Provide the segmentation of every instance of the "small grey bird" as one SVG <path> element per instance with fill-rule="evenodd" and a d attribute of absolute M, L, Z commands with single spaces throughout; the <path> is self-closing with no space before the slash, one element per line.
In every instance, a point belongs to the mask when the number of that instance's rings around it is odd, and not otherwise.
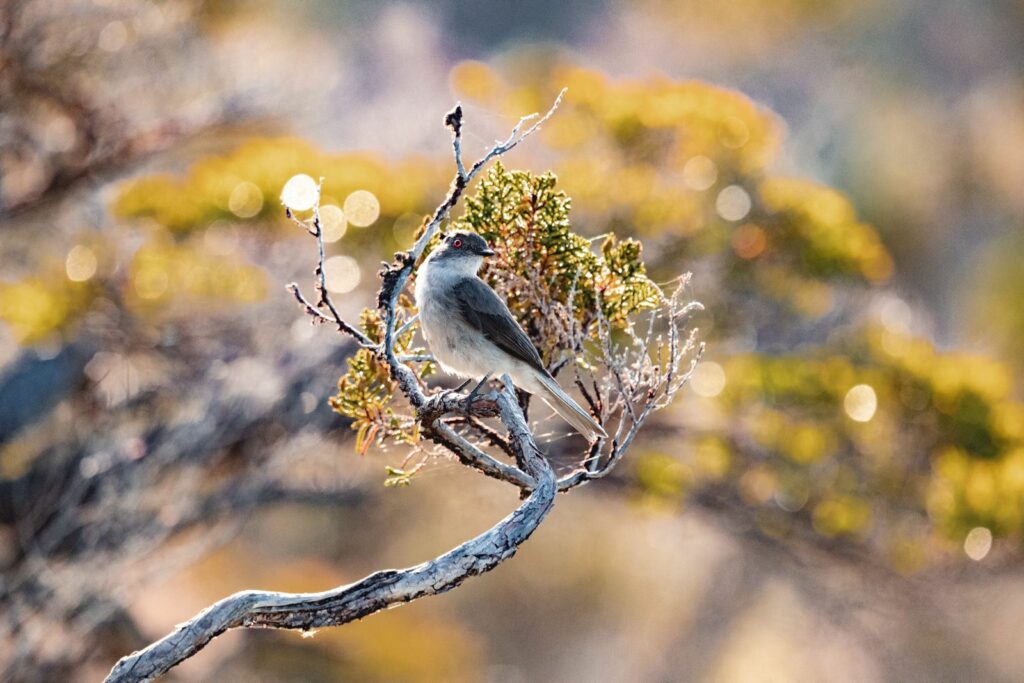
<path fill-rule="evenodd" d="M 495 254 L 481 236 L 467 231 L 457 231 L 446 236 L 430 254 L 418 272 L 415 293 L 422 331 L 434 356 L 445 371 L 466 378 L 488 377 L 507 373 L 518 387 L 541 398 L 558 414 L 591 442 L 607 435 L 603 428 L 569 396 L 564 392 L 546 369 L 536 348 L 511 313 L 506 304 L 477 274 L 485 257 Z"/>

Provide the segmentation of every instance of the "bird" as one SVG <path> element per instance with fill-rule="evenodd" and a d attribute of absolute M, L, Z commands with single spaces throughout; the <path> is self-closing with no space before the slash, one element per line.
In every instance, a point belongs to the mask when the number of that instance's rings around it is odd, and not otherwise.
<path fill-rule="evenodd" d="M 438 246 L 433 249 L 418 271 L 415 288 L 415 301 L 419 311 L 421 331 L 435 359 L 446 373 L 469 379 L 482 378 L 477 389 L 493 375 L 509 375 L 516 386 L 542 399 L 563 419 L 592 443 L 600 438 L 608 438 L 605 430 L 561 388 L 545 367 L 538 351 L 500 296 L 478 274 L 485 258 L 495 254 L 483 237 L 472 231 L 458 230 L 444 236 Z"/>

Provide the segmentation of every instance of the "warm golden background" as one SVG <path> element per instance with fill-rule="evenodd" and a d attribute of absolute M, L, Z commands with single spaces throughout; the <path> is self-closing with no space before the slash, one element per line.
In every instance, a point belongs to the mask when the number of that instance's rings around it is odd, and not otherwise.
<path fill-rule="evenodd" d="M 6 0 L 0 7 L 0 660 L 4 680 L 98 680 L 117 657 L 157 637 L 220 596 L 245 588 L 320 590 L 382 568 L 424 561 L 488 527 L 516 504 L 516 492 L 452 463 L 431 461 L 403 487 L 385 486 L 385 466 L 403 467 L 407 448 L 357 454 L 350 422 L 327 407 L 352 348 L 343 337 L 309 325 L 282 286 L 295 278 L 310 288 L 315 245 L 283 217 L 277 196 L 293 174 L 323 175 L 329 285 L 350 318 L 372 302 L 378 261 L 407 244 L 421 217 L 441 199 L 454 170 L 441 116 L 459 99 L 467 112 L 466 154 L 473 158 L 525 113 L 545 109 L 563 85 L 568 99 L 547 127 L 505 159 L 506 166 L 555 171 L 573 201 L 574 230 L 638 236 L 655 279 L 693 270 L 692 294 L 709 308 L 699 321 L 709 351 L 682 399 L 649 428 L 616 476 L 560 499 L 551 517 L 511 562 L 455 591 L 306 639 L 292 632 L 242 632 L 222 636 L 168 679 L 239 681 L 1010 681 L 1024 679 L 1024 547 L 1024 88 L 1024 5 L 1018 0 L 744 0 L 501 2 Z M 553 459 L 568 469 L 561 424 L 541 425 Z"/>

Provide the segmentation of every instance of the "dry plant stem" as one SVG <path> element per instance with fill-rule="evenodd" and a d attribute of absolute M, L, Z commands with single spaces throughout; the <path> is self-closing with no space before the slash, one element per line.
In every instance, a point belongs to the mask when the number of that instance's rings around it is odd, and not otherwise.
<path fill-rule="evenodd" d="M 338 330 L 353 337 L 364 348 L 378 348 L 375 344 L 358 329 L 342 319 L 329 295 L 326 285 L 325 265 L 325 248 L 319 211 L 319 205 L 314 206 L 313 224 L 295 218 L 290 209 L 286 208 L 287 216 L 301 226 L 316 239 L 318 248 L 318 260 L 315 274 L 317 278 L 316 289 L 318 298 L 316 306 L 312 305 L 303 295 L 297 283 L 289 283 L 286 287 L 315 322 L 323 322 L 336 324 Z M 331 315 L 325 315 L 320 309 L 327 308 Z"/>

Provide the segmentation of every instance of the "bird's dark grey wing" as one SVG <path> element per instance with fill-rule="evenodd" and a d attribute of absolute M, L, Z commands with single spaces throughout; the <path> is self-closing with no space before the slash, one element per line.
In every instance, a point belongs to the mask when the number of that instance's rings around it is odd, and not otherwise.
<path fill-rule="evenodd" d="M 458 281 L 451 289 L 454 305 L 463 320 L 512 357 L 524 362 L 541 372 L 546 374 L 541 357 L 530 339 L 522 329 L 500 297 L 483 281 L 474 277 L 468 277 Z"/>

